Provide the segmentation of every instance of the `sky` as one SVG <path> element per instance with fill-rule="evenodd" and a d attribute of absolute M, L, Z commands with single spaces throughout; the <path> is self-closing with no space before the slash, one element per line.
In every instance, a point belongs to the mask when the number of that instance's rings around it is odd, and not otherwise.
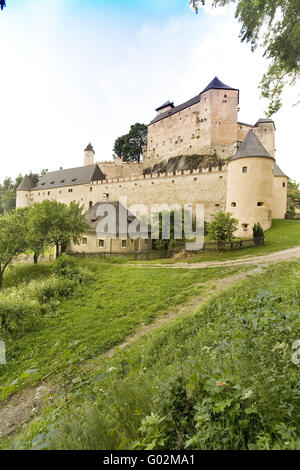
<path fill-rule="evenodd" d="M 89 141 L 93 144 L 98 162 L 112 160 L 112 148 L 116 138 L 128 132 L 131 124 L 138 122 L 149 123 L 156 115 L 155 108 L 169 100 L 179 104 L 200 93 L 216 75 L 226 84 L 240 89 L 240 121 L 255 124 L 267 108 L 267 102 L 260 98 L 258 84 L 268 65 L 260 50 L 252 54 L 249 45 L 239 43 L 239 26 L 232 7 L 213 9 L 207 5 L 197 16 L 190 8 L 188 0 L 6 0 L 7 6 L 0 14 L 0 182 L 7 176 L 16 177 L 19 173 L 38 172 L 44 169 L 53 170 L 81 166 L 83 162 L 83 152 Z M 276 124 L 276 156 L 278 165 L 292 178 L 300 182 L 300 161 L 298 137 L 300 106 L 293 106 L 300 90 L 293 86 L 284 92 L 284 106 L 273 118 Z"/>

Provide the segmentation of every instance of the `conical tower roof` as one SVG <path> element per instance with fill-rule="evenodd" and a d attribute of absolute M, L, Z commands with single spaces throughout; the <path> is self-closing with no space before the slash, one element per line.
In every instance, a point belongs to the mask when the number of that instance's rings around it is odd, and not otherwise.
<path fill-rule="evenodd" d="M 85 150 L 86 151 L 94 151 L 93 147 L 91 143 L 89 143 Z"/>
<path fill-rule="evenodd" d="M 278 176 L 287 177 L 287 176 L 280 168 L 277 164 L 276 162 L 274 165 L 274 176 Z"/>
<path fill-rule="evenodd" d="M 273 158 L 267 151 L 260 141 L 253 132 L 251 129 L 247 134 L 244 140 L 241 144 L 234 156 L 232 157 L 231 161 L 241 158 L 252 157 L 260 157 Z"/>
<path fill-rule="evenodd" d="M 31 191 L 29 190 L 33 189 L 33 184 L 30 178 L 26 175 L 25 175 L 17 189 L 17 191 Z"/>

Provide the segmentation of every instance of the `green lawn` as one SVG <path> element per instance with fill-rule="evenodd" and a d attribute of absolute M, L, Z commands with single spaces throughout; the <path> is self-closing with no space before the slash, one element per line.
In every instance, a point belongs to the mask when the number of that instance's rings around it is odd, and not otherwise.
<path fill-rule="evenodd" d="M 150 324 L 158 316 L 184 302 L 192 295 L 201 293 L 202 283 L 228 275 L 234 269 L 184 270 L 171 272 L 156 270 L 130 268 L 120 264 L 116 264 L 118 260 L 78 259 L 76 264 L 93 273 L 94 279 L 79 287 L 74 296 L 57 300 L 42 305 L 43 314 L 34 318 L 29 330 L 15 334 L 5 333 L 0 328 L 0 334 L 6 342 L 7 356 L 7 365 L 0 367 L 0 400 L 5 400 L 12 394 L 30 384 L 37 383 L 47 377 L 55 378 L 70 362 L 74 365 L 93 357 L 120 343 L 128 336 L 132 335 L 140 324 Z M 10 301 L 19 308 L 24 304 L 37 308 L 37 291 L 47 280 L 51 272 L 51 264 L 34 266 L 16 266 L 7 273 L 3 290 L 0 295 L 0 302 Z M 36 372 L 23 374 L 28 370 Z M 11 287 L 15 284 L 17 288 Z"/>
<path fill-rule="evenodd" d="M 300 393 L 299 366 L 292 362 L 293 342 L 300 338 L 300 288 L 300 261 L 270 266 L 265 273 L 250 279 L 206 303 L 195 316 L 176 321 L 151 333 L 125 349 L 116 353 L 112 359 L 103 357 L 102 362 L 94 370 L 76 373 L 80 380 L 75 384 L 70 380 L 65 397 L 46 410 L 14 440 L 16 448 L 95 449 L 153 449 L 198 449 L 300 449 Z"/>
<path fill-rule="evenodd" d="M 294 247 L 300 245 L 300 220 L 273 220 L 272 228 L 265 232 L 266 241 L 264 246 L 256 247 L 254 246 L 238 250 L 219 252 L 210 250 L 203 253 L 196 254 L 180 260 L 166 259 L 149 261 L 149 263 L 163 263 L 186 262 L 191 263 L 205 261 L 223 261 L 247 256 L 248 257 L 258 256 Z"/>

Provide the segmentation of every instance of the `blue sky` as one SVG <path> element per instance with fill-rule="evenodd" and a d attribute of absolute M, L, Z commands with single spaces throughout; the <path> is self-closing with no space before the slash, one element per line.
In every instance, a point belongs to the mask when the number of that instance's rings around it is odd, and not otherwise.
<path fill-rule="evenodd" d="M 233 8 L 212 9 L 207 7 L 197 15 L 189 7 L 187 0 L 7 0 L 7 7 L 0 15 L 0 74 L 1 78 L 0 105 L 0 181 L 7 175 L 16 176 L 19 172 L 38 171 L 44 168 L 52 170 L 82 165 L 83 149 L 90 140 L 96 151 L 96 160 L 101 161 L 111 160 L 113 143 L 116 138 L 129 130 L 130 125 L 138 121 L 148 123 L 155 115 L 154 108 L 169 99 L 178 104 L 198 94 L 215 75 L 228 84 L 240 89 L 240 121 L 254 123 L 263 116 L 266 103 L 259 98 L 258 83 L 267 66 L 259 51 L 253 54 L 248 46 L 240 43 L 238 37 L 239 25 L 235 19 Z M 299 119 L 299 109 L 292 106 L 296 99 L 296 88 L 286 91 L 284 98 L 284 107 L 274 118 L 277 125 L 277 160 L 282 169 L 300 181 L 300 164 L 295 157 L 296 141 Z"/>

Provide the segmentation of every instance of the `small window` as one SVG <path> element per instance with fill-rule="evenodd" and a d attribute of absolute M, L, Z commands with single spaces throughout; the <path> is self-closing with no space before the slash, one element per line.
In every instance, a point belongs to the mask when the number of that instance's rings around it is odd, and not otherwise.
<path fill-rule="evenodd" d="M 104 248 L 104 239 L 99 239 L 98 243 L 100 248 Z"/>
<path fill-rule="evenodd" d="M 74 190 L 70 188 L 68 191 L 70 193 L 74 192 L 72 191 Z"/>
<path fill-rule="evenodd" d="M 89 201 L 89 208 L 92 208 L 93 204 L 93 202 L 91 201 Z"/>
<path fill-rule="evenodd" d="M 85 237 L 82 238 L 82 243 L 83 245 L 87 245 L 87 238 Z"/>
<path fill-rule="evenodd" d="M 283 181 L 282 186 L 285 188 L 286 187 L 286 183 L 284 182 Z"/>
<path fill-rule="evenodd" d="M 231 207 L 236 207 L 237 206 L 236 202 L 232 202 L 231 205 Z"/>
<path fill-rule="evenodd" d="M 243 174 L 244 173 L 247 173 L 248 169 L 247 165 L 246 167 L 245 165 L 242 169 Z"/>
<path fill-rule="evenodd" d="M 244 231 L 247 231 L 248 230 L 249 224 L 245 223 L 241 225 L 243 226 L 242 227 Z"/>
<path fill-rule="evenodd" d="M 260 207 L 264 206 L 264 202 L 257 202 L 257 206 Z"/>
<path fill-rule="evenodd" d="M 216 202 L 215 207 L 220 207 L 220 205 L 221 204 L 217 203 Z"/>
<path fill-rule="evenodd" d="M 127 246 L 127 240 L 125 239 L 124 238 L 121 242 L 121 244 L 122 248 L 126 248 Z"/>
<path fill-rule="evenodd" d="M 93 187 L 90 187 L 90 192 L 94 191 L 93 190 Z"/>
<path fill-rule="evenodd" d="M 145 244 L 149 244 L 149 239 L 145 239 L 144 242 Z"/>
<path fill-rule="evenodd" d="M 50 196 L 50 191 L 48 191 L 48 196 Z"/>

